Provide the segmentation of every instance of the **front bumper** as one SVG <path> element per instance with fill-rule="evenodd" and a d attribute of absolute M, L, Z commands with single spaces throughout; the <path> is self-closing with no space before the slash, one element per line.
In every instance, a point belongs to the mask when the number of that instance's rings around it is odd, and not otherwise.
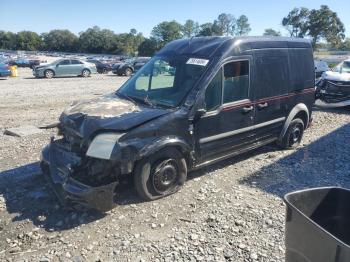
<path fill-rule="evenodd" d="M 39 70 L 41 71 L 37 70 L 33 70 L 33 76 L 38 77 L 44 77 L 44 75 L 43 71 Z"/>
<path fill-rule="evenodd" d="M 43 173 L 59 200 L 63 205 L 70 206 L 74 208 L 84 208 L 93 209 L 104 212 L 114 208 L 114 201 L 115 189 L 118 183 L 117 181 L 104 185 L 95 187 L 87 185 L 77 180 L 72 177 L 73 171 L 72 166 L 79 164 L 80 158 L 75 154 L 64 149 L 52 139 L 49 145 L 46 146 L 42 151 L 41 162 L 41 166 Z"/>

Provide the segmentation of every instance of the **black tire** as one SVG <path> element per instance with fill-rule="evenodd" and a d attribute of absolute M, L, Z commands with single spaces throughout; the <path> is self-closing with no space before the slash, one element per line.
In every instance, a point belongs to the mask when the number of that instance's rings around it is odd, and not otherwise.
<path fill-rule="evenodd" d="M 186 161 L 181 153 L 177 150 L 173 148 L 168 148 L 161 150 L 154 154 L 141 160 L 136 164 L 134 172 L 134 185 L 139 196 L 145 200 L 149 201 L 168 196 L 180 190 L 187 178 L 187 168 Z"/>
<path fill-rule="evenodd" d="M 54 77 L 54 75 L 55 75 L 53 70 L 48 69 L 44 71 L 44 75 L 46 79 L 47 77 L 49 79 Z"/>
<path fill-rule="evenodd" d="M 301 119 L 297 118 L 293 120 L 292 120 L 285 134 L 282 139 L 280 146 L 283 149 L 294 149 L 298 147 L 302 139 L 304 132 L 304 123 Z"/>
<path fill-rule="evenodd" d="M 89 77 L 91 73 L 89 69 L 83 69 L 81 75 L 83 77 Z"/>
<path fill-rule="evenodd" d="M 124 71 L 125 76 L 130 76 L 133 72 L 133 70 L 132 69 L 128 67 L 128 69 L 127 67 Z"/>

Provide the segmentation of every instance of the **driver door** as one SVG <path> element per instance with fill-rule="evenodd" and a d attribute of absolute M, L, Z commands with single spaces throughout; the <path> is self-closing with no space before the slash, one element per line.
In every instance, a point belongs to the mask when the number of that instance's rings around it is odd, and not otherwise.
<path fill-rule="evenodd" d="M 249 147 L 253 140 L 254 134 L 252 127 L 254 122 L 254 115 L 255 107 L 251 100 L 249 89 L 250 89 L 250 58 L 246 59 L 236 60 L 224 64 L 216 74 L 207 87 L 205 93 L 205 107 L 206 113 L 195 123 L 194 130 L 195 138 L 201 161 L 208 161 L 222 157 L 236 151 Z"/>

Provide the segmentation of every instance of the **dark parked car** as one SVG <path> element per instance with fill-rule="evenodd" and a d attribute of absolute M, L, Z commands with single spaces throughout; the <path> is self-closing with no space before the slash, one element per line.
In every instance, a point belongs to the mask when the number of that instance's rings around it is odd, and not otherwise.
<path fill-rule="evenodd" d="M 133 73 L 137 71 L 148 62 L 151 58 L 149 57 L 137 57 L 139 58 L 126 59 L 125 61 L 118 63 L 117 63 L 113 66 L 112 71 L 113 73 L 121 76 L 122 75 L 129 76 Z"/>
<path fill-rule="evenodd" d="M 40 60 L 36 59 L 32 59 L 30 60 L 29 61 L 29 66 L 32 70 L 33 69 L 38 66 L 40 65 Z"/>
<path fill-rule="evenodd" d="M 11 75 L 11 72 L 8 65 L 1 63 L 0 64 L 0 75 L 1 79 L 3 77 L 7 77 Z"/>
<path fill-rule="evenodd" d="M 20 58 L 22 59 L 18 59 L 9 61 L 9 65 L 13 66 L 14 65 L 18 66 L 19 67 L 28 67 L 32 69 L 35 67 L 40 65 L 40 60 L 34 59 L 28 59 Z"/>
<path fill-rule="evenodd" d="M 97 71 L 97 72 L 101 74 L 104 73 L 102 74 L 106 74 L 111 71 L 112 71 L 112 66 L 111 64 L 102 62 L 98 60 L 90 59 L 88 60 L 86 60 L 90 63 L 92 63 L 96 65 Z"/>
<path fill-rule="evenodd" d="M 14 65 L 20 67 L 29 67 L 30 65 L 30 63 L 28 59 L 17 59 L 15 60 L 11 60 L 9 61 L 9 65 L 14 66 Z"/>
<path fill-rule="evenodd" d="M 303 39 L 256 37 L 200 37 L 188 40 L 184 39 L 171 42 L 162 49 L 116 92 L 94 100 L 76 103 L 62 113 L 57 126 L 62 137 L 51 140 L 50 144 L 43 149 L 41 167 L 62 202 L 87 206 L 101 210 L 112 208 L 115 191 L 121 177 L 132 174 L 137 192 L 143 199 L 154 200 L 177 192 L 186 181 L 187 172 L 276 141 L 284 149 L 296 148 L 302 139 L 304 131 L 310 124 L 314 96 L 315 77 L 312 46 L 309 41 Z M 159 72 L 158 68 L 159 64 L 168 65 L 167 72 Z"/>

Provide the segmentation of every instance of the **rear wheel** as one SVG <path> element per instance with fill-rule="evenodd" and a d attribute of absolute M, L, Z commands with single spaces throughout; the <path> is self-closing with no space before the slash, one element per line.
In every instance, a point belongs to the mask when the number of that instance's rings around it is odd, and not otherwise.
<path fill-rule="evenodd" d="M 48 79 L 53 77 L 54 76 L 54 72 L 51 70 L 45 70 L 44 74 L 45 78 L 49 78 Z"/>
<path fill-rule="evenodd" d="M 302 139 L 304 131 L 304 123 L 301 119 L 297 118 L 293 120 L 292 120 L 283 138 L 281 143 L 281 147 L 284 149 L 293 149 L 299 146 L 300 143 Z"/>
<path fill-rule="evenodd" d="M 126 76 L 130 76 L 133 72 L 131 68 L 126 68 L 124 73 Z"/>
<path fill-rule="evenodd" d="M 155 200 L 172 194 L 178 191 L 186 181 L 187 175 L 187 167 L 185 159 L 179 151 L 175 149 L 170 148 L 168 149 L 164 149 L 142 160 L 136 165 L 134 175 L 134 182 L 136 190 L 141 197 L 146 200 Z"/>
<path fill-rule="evenodd" d="M 80 74 L 84 77 L 89 77 L 91 73 L 90 70 L 86 69 L 83 69 L 82 74 Z"/>

